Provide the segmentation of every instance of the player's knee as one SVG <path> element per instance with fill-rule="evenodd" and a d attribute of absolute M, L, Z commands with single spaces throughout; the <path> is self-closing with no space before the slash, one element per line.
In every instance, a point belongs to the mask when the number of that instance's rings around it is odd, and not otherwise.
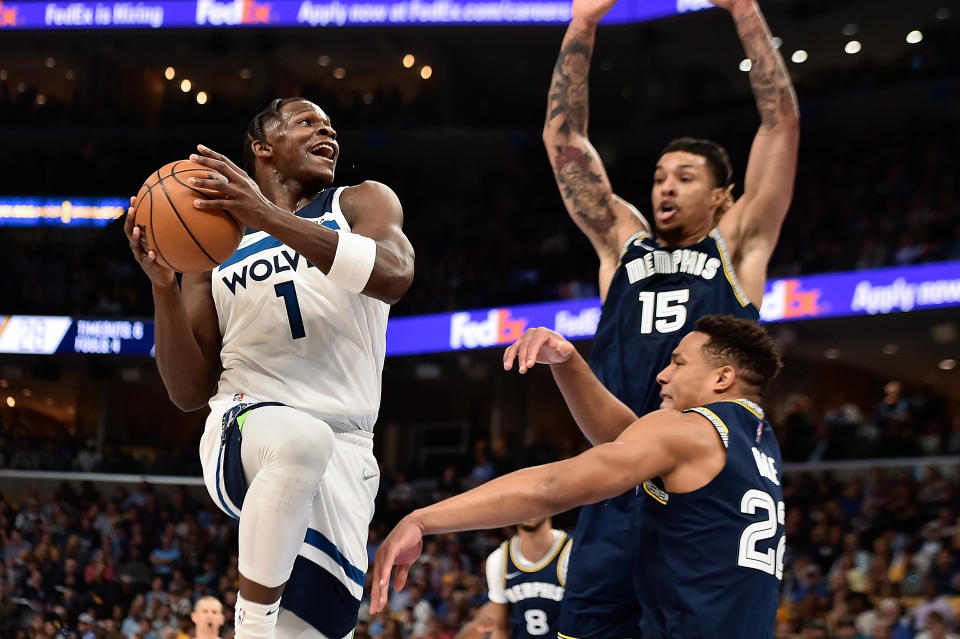
<path fill-rule="evenodd" d="M 290 428 L 289 436 L 276 444 L 276 462 L 282 466 L 298 466 L 310 468 L 322 473 L 326 467 L 332 454 L 335 440 L 332 430 L 325 423 L 312 423 L 305 427 Z"/>

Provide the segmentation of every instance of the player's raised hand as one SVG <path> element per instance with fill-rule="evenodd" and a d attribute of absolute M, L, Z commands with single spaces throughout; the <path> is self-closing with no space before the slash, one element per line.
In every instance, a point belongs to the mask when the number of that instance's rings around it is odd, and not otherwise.
<path fill-rule="evenodd" d="M 193 186 L 213 193 L 212 199 L 199 199 L 194 201 L 194 206 L 201 210 L 225 210 L 242 224 L 254 228 L 261 229 L 264 217 L 284 211 L 266 198 L 257 184 L 247 173 L 226 156 L 202 145 L 198 145 L 199 154 L 191 154 L 189 160 L 216 171 L 219 175 L 211 178 L 192 178 L 188 181 Z"/>
<path fill-rule="evenodd" d="M 398 523 L 385 539 L 375 554 L 372 580 L 370 613 L 375 614 L 386 606 L 391 574 L 395 565 L 394 589 L 399 592 L 405 585 L 411 566 L 421 554 L 423 546 L 422 539 L 422 529 L 409 514 Z"/>
<path fill-rule="evenodd" d="M 728 11 L 732 11 L 739 6 L 744 6 L 749 7 L 756 4 L 755 0 L 711 0 L 712 4 L 720 8 L 722 8 Z"/>
<path fill-rule="evenodd" d="M 130 250 L 138 263 L 153 283 L 159 286 L 167 286 L 175 281 L 175 272 L 156 262 L 156 254 L 145 245 L 142 229 L 135 224 L 134 208 L 136 201 L 136 197 L 131 197 L 124 224 L 124 231 L 129 243 Z"/>
<path fill-rule="evenodd" d="M 576 19 L 578 18 L 595 24 L 603 18 L 616 3 L 616 0 L 573 0 L 572 9 L 572 17 Z"/>
<path fill-rule="evenodd" d="M 566 362 L 571 356 L 575 349 L 573 345 L 559 334 L 544 327 L 529 329 L 515 342 L 505 350 L 503 358 L 504 370 L 511 370 L 515 358 L 519 366 L 519 372 L 523 374 L 537 363 L 546 364 L 560 364 Z"/>

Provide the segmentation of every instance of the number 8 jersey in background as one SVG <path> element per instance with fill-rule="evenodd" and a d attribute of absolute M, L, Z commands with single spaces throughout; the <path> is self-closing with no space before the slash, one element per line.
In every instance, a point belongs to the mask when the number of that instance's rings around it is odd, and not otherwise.
<path fill-rule="evenodd" d="M 535 639 L 541 637 L 552 639 L 557 637 L 557 623 L 566 580 L 566 569 L 572 542 L 562 530 L 553 529 L 554 542 L 542 558 L 534 562 L 524 557 L 520 551 L 520 536 L 514 536 L 491 553 L 487 559 L 486 572 L 489 598 L 493 603 L 510 605 L 508 618 L 510 639 Z"/>
<path fill-rule="evenodd" d="M 773 637 L 783 571 L 785 510 L 780 479 L 781 453 L 775 436 L 760 407 L 747 399 L 713 403 L 686 411 L 700 414 L 717 430 L 718 444 L 726 448 L 726 463 L 718 475 L 702 488 L 688 493 L 668 494 L 652 481 L 642 486 L 652 500 L 645 513 L 658 532 L 652 546 L 641 548 L 642 558 L 636 563 L 636 577 L 643 585 L 639 597 L 644 610 L 642 636 L 687 639 L 718 637 L 729 639 L 767 639 Z M 655 623 L 660 634 L 651 629 Z"/>
<path fill-rule="evenodd" d="M 232 401 L 235 394 L 249 395 L 264 401 L 280 402 L 328 422 L 336 430 L 361 430 L 372 432 L 379 408 L 389 305 L 368 296 L 352 293 L 329 280 L 324 273 L 299 253 L 262 231 L 249 229 L 236 252 L 212 272 L 212 290 L 222 338 L 221 359 L 223 370 L 214 400 Z M 295 215 L 335 230 L 351 230 L 338 204 L 343 187 L 326 189 Z"/>
<path fill-rule="evenodd" d="M 625 244 L 603 305 L 602 313 L 589 355 L 590 366 L 603 385 L 641 417 L 660 407 L 659 387 L 654 378 L 669 363 L 672 351 L 683 337 L 694 329 L 696 321 L 705 315 L 728 314 L 743 319 L 758 320 L 759 312 L 748 299 L 738 283 L 725 242 L 718 230 L 714 229 L 707 237 L 695 244 L 680 248 L 661 247 L 649 234 L 642 232 L 633 235 Z"/>

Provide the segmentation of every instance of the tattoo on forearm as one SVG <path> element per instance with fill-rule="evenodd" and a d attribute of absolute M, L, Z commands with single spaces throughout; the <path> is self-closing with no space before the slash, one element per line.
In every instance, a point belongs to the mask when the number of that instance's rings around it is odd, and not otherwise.
<path fill-rule="evenodd" d="M 554 126 L 564 133 L 578 132 L 585 133 L 588 115 L 588 78 L 590 61 L 593 47 L 594 35 L 592 31 L 575 30 L 571 27 L 564 40 L 554 70 L 548 95 L 547 124 L 560 119 Z"/>
<path fill-rule="evenodd" d="M 763 128 L 773 128 L 781 121 L 784 115 L 796 110 L 796 99 L 787 69 L 778 51 L 773 47 L 769 33 L 760 15 L 752 12 L 741 16 L 736 19 L 737 30 L 747 55 L 752 64 L 749 76 Z"/>
<path fill-rule="evenodd" d="M 593 231 L 602 235 L 609 233 L 614 227 L 616 220 L 609 191 L 604 186 L 604 181 L 600 174 L 593 168 L 593 157 L 576 146 L 555 147 L 552 159 L 555 176 L 563 198 L 580 219 Z"/>

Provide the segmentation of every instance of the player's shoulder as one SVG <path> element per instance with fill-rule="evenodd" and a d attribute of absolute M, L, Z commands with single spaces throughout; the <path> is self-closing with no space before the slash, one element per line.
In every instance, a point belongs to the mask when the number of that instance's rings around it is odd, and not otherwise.
<path fill-rule="evenodd" d="M 399 216 L 402 220 L 402 207 L 396 194 L 388 185 L 372 180 L 367 180 L 356 185 L 343 187 L 339 197 L 340 207 L 349 222 L 353 223 L 353 219 L 357 219 L 371 215 Z"/>

